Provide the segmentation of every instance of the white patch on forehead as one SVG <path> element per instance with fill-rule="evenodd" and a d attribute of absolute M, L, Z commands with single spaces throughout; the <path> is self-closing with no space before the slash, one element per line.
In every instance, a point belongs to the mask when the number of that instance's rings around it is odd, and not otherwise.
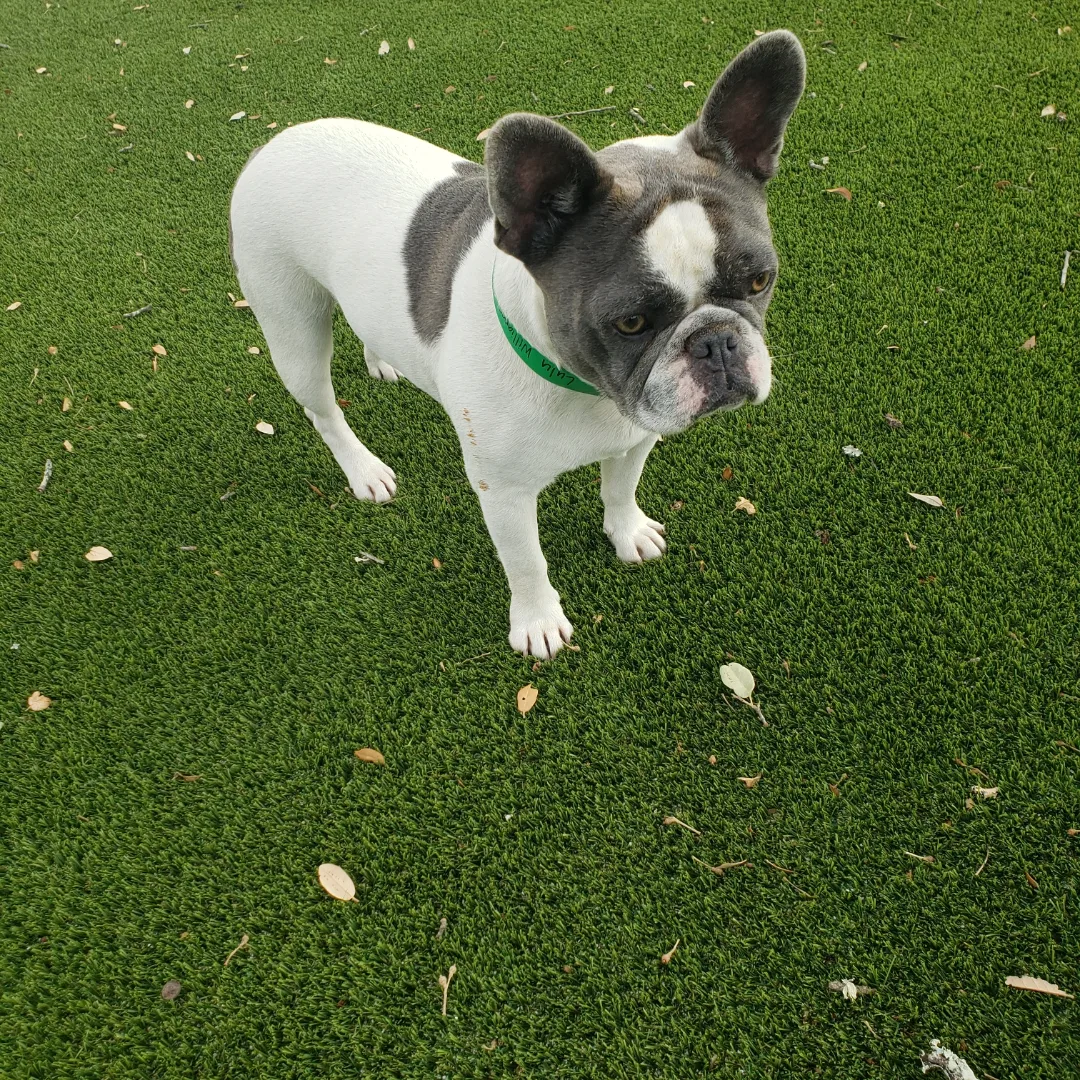
<path fill-rule="evenodd" d="M 704 286 L 715 274 L 714 256 L 717 245 L 717 237 L 705 210 L 698 201 L 684 200 L 669 204 L 653 221 L 645 232 L 643 237 L 647 256 L 654 269 L 685 297 L 691 308 L 697 308 L 702 301 Z"/>

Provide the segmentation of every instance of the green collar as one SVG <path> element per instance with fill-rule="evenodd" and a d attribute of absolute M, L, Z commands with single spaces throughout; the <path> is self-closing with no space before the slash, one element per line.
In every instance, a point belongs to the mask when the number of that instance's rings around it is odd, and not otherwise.
<path fill-rule="evenodd" d="M 513 349 L 529 368 L 542 378 L 564 388 L 592 395 L 599 395 L 597 388 L 568 371 L 561 368 L 531 345 L 509 320 L 502 310 L 495 294 L 493 266 L 492 281 L 492 292 L 495 310 L 504 334 Z"/>

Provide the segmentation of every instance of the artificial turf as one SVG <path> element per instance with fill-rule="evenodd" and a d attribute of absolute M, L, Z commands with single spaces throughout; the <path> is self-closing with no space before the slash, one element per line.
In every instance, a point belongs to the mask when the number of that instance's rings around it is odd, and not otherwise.
<path fill-rule="evenodd" d="M 0 442 L 0 1077 L 14 1078 L 279 1077 L 914 1077 L 933 1037 L 965 1056 L 979 1077 L 1064 1077 L 1080 1070 L 1077 1002 L 1007 990 L 1005 976 L 1031 973 L 1080 994 L 1078 891 L 1080 712 L 1077 324 L 1080 277 L 1059 288 L 1064 249 L 1080 246 L 1080 28 L 1064 34 L 1065 5 L 954 1 L 685 4 L 680 2 L 470 3 L 0 3 Z M 760 29 L 791 27 L 806 44 L 810 77 L 769 196 L 782 274 L 768 321 L 777 384 L 766 405 L 720 416 L 658 446 L 646 465 L 639 502 L 668 526 L 668 556 L 638 569 L 619 564 L 602 533 L 596 466 L 562 478 L 541 499 L 540 535 L 580 647 L 535 670 L 506 645 L 508 592 L 446 418 L 419 390 L 371 381 L 347 326 L 337 326 L 336 387 L 361 438 L 398 471 L 400 495 L 386 507 L 352 501 L 329 453 L 274 375 L 251 313 L 233 308 L 225 223 L 231 183 L 268 126 L 347 114 L 397 127 L 479 160 L 477 133 L 508 111 L 614 110 L 567 120 L 592 145 L 690 122 L 724 63 Z M 718 670 L 731 657 L 754 670 L 767 727 L 728 694 Z M 315 880 L 327 860 L 354 876 L 358 903 L 332 901 Z M 850 1003 L 826 984 L 846 977 L 877 991 Z M 531 680 L 540 701 L 523 717 L 514 694 Z M 445 1019 L 437 978 L 456 964 Z M 365 745 L 385 752 L 382 768 L 352 757 Z M 44 713 L 25 710 L 33 690 L 54 700 Z M 105 564 L 82 558 L 97 543 L 115 553 Z M 941 510 L 914 501 L 908 491 L 941 495 Z M 1001 790 L 968 806 L 972 785 Z M 750 860 L 718 876 L 705 864 Z"/>

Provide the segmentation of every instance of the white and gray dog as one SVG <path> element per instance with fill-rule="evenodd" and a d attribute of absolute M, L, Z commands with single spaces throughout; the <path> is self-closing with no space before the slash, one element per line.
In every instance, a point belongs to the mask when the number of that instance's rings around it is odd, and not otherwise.
<path fill-rule="evenodd" d="M 509 644 L 522 653 L 552 658 L 573 633 L 549 578 L 537 528 L 537 495 L 561 473 L 599 460 L 605 529 L 620 559 L 634 564 L 664 553 L 663 527 L 640 510 L 634 496 L 646 457 L 660 434 L 679 432 L 713 411 L 765 400 L 771 385 L 771 361 L 761 332 L 778 270 L 766 210 L 765 183 L 776 171 L 786 125 L 803 91 L 806 61 L 798 38 L 784 30 L 759 37 L 734 59 L 717 80 L 698 119 L 675 135 L 625 139 L 595 153 L 567 129 L 539 115 L 515 114 L 501 118 L 487 135 L 484 167 L 404 133 L 352 119 L 325 119 L 291 127 L 253 154 L 236 183 L 231 205 L 231 247 L 239 281 L 265 335 L 277 372 L 328 445 L 357 497 L 384 503 L 396 493 L 395 472 L 361 443 L 344 418 L 331 382 L 332 314 L 336 303 L 362 341 L 370 375 L 394 382 L 401 374 L 440 402 L 457 429 L 467 471 L 511 588 Z"/>

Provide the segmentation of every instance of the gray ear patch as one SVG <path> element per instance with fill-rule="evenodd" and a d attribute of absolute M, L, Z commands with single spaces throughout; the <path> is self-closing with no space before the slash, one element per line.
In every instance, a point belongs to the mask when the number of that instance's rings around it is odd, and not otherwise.
<path fill-rule="evenodd" d="M 448 322 L 454 277 L 463 257 L 492 215 L 488 199 L 486 172 L 483 166 L 462 160 L 454 165 L 456 175 L 440 182 L 427 193 L 414 214 L 407 233 L 403 249 L 409 295 L 410 313 L 418 334 L 425 342 L 432 343 L 439 337 Z"/>

